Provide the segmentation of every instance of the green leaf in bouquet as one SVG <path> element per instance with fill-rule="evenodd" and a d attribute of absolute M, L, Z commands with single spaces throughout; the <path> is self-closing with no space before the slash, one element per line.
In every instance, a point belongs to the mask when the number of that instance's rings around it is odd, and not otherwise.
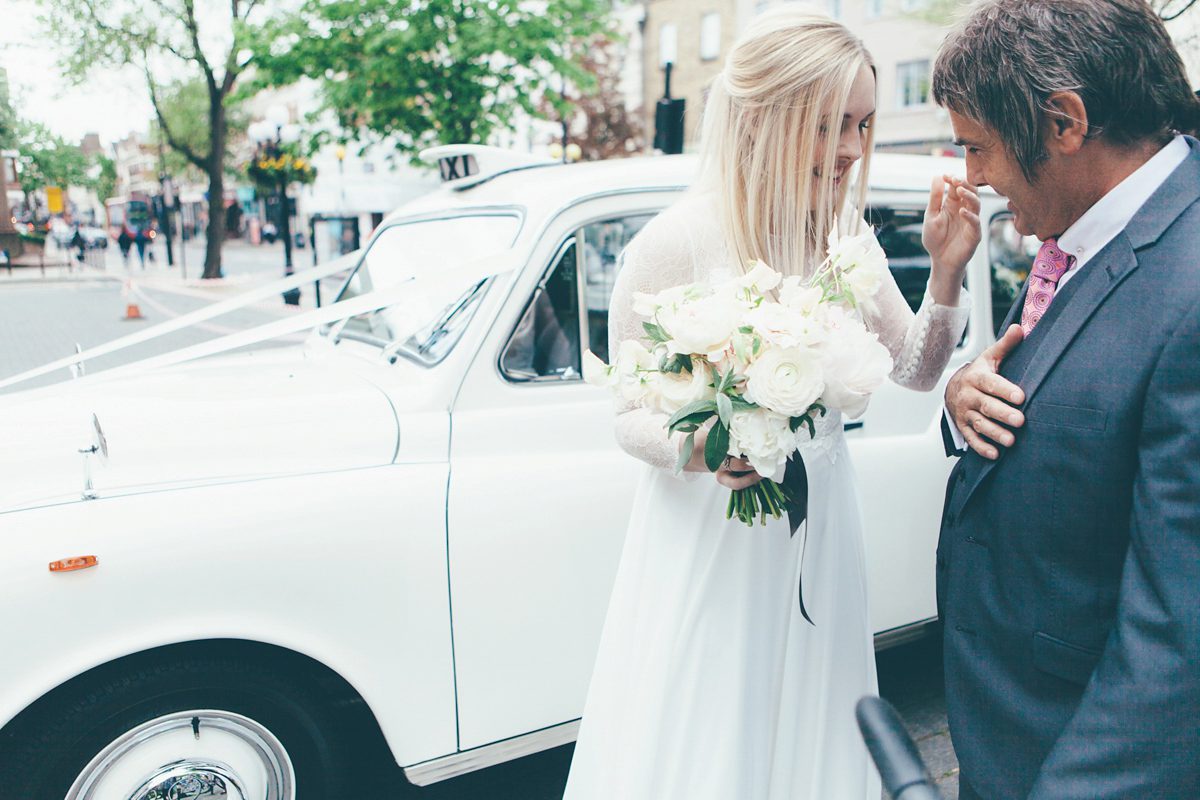
<path fill-rule="evenodd" d="M 728 454 L 729 438 L 728 428 L 718 420 L 711 428 L 706 440 L 704 453 L 706 466 L 712 473 L 717 471 Z"/>
<path fill-rule="evenodd" d="M 670 341 L 670 337 L 662 327 L 656 323 L 648 321 L 643 321 L 643 327 L 646 333 L 647 339 L 654 345 L 662 344 Z"/>
<path fill-rule="evenodd" d="M 741 336 L 736 335 L 731 338 L 735 356 L 743 363 L 747 363 L 747 357 L 745 339 Z"/>
<path fill-rule="evenodd" d="M 670 357 L 665 354 L 660 360 L 659 371 L 664 373 L 679 374 L 686 370 L 688 373 L 692 373 L 693 365 L 691 355 L 681 353 Z"/>
<path fill-rule="evenodd" d="M 730 398 L 732 410 L 740 412 L 752 411 L 760 407 L 756 404 L 746 400 L 741 395 L 735 394 Z"/>
<path fill-rule="evenodd" d="M 695 444 L 695 439 L 694 432 L 690 432 L 685 438 L 682 443 L 676 469 L 677 474 L 681 472 L 686 464 L 690 461 L 694 452 Z"/>
<path fill-rule="evenodd" d="M 730 398 L 726 394 L 722 393 L 716 396 L 717 413 L 722 424 L 727 428 L 730 426 L 733 410 Z"/>
<path fill-rule="evenodd" d="M 670 417 L 666 426 L 673 431 L 678 429 L 682 425 L 701 424 L 716 413 L 717 409 L 715 401 L 701 400 L 683 406 Z"/>
<path fill-rule="evenodd" d="M 717 390 L 720 393 L 725 393 L 736 383 L 737 377 L 732 367 L 723 375 L 719 386 Z"/>

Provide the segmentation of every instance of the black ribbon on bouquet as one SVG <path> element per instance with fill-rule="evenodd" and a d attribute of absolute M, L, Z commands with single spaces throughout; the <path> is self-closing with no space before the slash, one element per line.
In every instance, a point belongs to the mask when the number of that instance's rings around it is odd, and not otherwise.
<path fill-rule="evenodd" d="M 802 458 L 798 452 L 787 462 L 782 484 L 789 499 L 786 506 L 791 535 L 794 535 L 806 518 L 808 507 L 808 482 L 806 469 Z M 800 610 L 805 620 L 815 625 L 806 611 L 803 598 L 802 581 L 805 541 L 802 545 L 798 583 L 798 595 Z"/>

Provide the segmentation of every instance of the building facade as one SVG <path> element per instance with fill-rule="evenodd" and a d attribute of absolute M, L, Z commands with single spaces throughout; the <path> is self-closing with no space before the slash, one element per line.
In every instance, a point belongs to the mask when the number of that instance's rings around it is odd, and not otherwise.
<path fill-rule="evenodd" d="M 645 111 L 649 128 L 653 130 L 655 105 L 664 92 L 664 62 L 673 61 L 671 95 L 686 98 L 685 150 L 694 150 L 699 140 L 700 120 L 708 85 L 721 68 L 732 43 L 753 17 L 771 7 L 788 3 L 800 4 L 841 21 L 862 39 L 874 59 L 877 73 L 877 149 L 906 152 L 943 154 L 956 152 L 948 116 L 931 102 L 929 78 L 932 62 L 946 29 L 921 16 L 926 0 L 646 0 L 643 26 L 645 87 Z"/>

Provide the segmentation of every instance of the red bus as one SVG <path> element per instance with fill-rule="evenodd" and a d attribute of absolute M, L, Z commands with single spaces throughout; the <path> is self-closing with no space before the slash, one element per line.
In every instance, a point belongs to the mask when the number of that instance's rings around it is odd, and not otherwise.
<path fill-rule="evenodd" d="M 122 230 L 126 231 L 131 238 L 135 237 L 139 231 L 145 231 L 147 238 L 154 239 L 157 231 L 153 211 L 152 197 L 141 194 L 130 194 L 132 195 L 109 198 L 106 202 L 109 235 L 115 240 L 121 235 Z"/>

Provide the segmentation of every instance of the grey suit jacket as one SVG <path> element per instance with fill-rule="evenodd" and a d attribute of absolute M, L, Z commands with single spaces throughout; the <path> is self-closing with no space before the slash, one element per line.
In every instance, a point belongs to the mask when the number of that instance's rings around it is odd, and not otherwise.
<path fill-rule="evenodd" d="M 1190 138 L 1191 153 L 1119 234 L 1061 290 L 1036 328 L 1002 365 L 1001 373 L 1026 391 L 1025 424 L 995 462 L 967 453 L 951 474 L 938 553 L 938 597 L 945 627 L 946 692 L 951 732 L 964 779 L 987 798 L 1200 798 L 1200 145 Z"/>

